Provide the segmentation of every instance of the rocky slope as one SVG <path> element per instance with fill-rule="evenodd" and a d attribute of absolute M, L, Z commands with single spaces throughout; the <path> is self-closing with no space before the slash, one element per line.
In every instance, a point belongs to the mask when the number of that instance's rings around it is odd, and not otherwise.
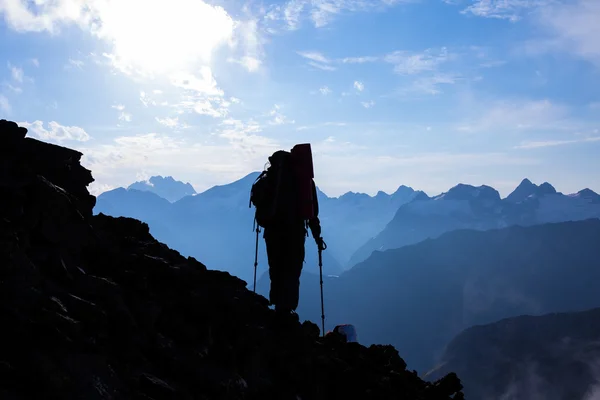
<path fill-rule="evenodd" d="M 27 131 L 3 119 L 0 123 L 0 327 L 0 398 L 5 399 L 318 399 L 347 398 L 380 399 L 462 399 L 460 382 L 454 373 L 433 384 L 424 382 L 411 372 L 393 347 L 348 344 L 333 336 L 318 338 L 318 328 L 310 323 L 276 319 L 263 297 L 246 290 L 244 282 L 223 272 L 207 270 L 204 265 L 192 258 L 186 258 L 153 239 L 146 225 L 134 219 L 92 216 L 94 198 L 88 194 L 86 186 L 93 180 L 91 173 L 79 164 L 81 153 L 24 137 Z"/>
<path fill-rule="evenodd" d="M 590 400 L 599 398 L 600 394 L 600 308 L 574 313 L 558 313 L 539 316 L 521 316 L 502 320 L 492 324 L 472 327 L 459 334 L 449 345 L 439 366 L 425 375 L 432 378 L 450 370 L 458 372 L 464 382 L 466 398 L 483 400 L 500 399 L 527 400 L 532 399 L 563 400 Z"/>

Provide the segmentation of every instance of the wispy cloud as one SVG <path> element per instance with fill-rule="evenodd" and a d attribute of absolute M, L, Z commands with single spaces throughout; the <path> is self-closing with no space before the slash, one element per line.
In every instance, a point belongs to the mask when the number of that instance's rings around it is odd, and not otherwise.
<path fill-rule="evenodd" d="M 538 22 L 548 31 L 549 35 L 546 39 L 534 40 L 530 45 L 530 52 L 559 51 L 569 53 L 600 66 L 600 23 L 600 2 L 595 0 L 575 0 L 571 2 L 559 3 L 540 9 L 540 15 Z"/>
<path fill-rule="evenodd" d="M 473 4 L 472 4 L 460 12 L 463 14 L 471 14 L 480 17 L 500 19 L 506 19 L 513 22 L 518 21 L 526 11 L 536 8 L 548 6 L 554 3 L 554 0 L 473 0 Z"/>
<path fill-rule="evenodd" d="M 564 127 L 571 127 L 568 122 L 568 109 L 564 105 L 556 104 L 547 99 L 545 100 L 528 100 L 498 101 L 486 108 L 480 116 L 471 121 L 461 125 L 456 129 L 466 132 L 477 132 L 521 130 L 546 129 L 551 129 L 555 130 Z"/>
<path fill-rule="evenodd" d="M 298 29 L 303 19 L 310 19 L 313 25 L 319 29 L 330 24 L 337 15 L 344 13 L 366 12 L 382 10 L 404 3 L 412 3 L 416 0 L 291 0 L 281 5 L 273 5 L 266 14 L 265 18 L 270 21 L 282 21 L 286 24 L 286 28 L 290 30 L 294 30 Z"/>
<path fill-rule="evenodd" d="M 536 141 L 527 141 L 520 143 L 522 144 L 513 147 L 516 149 L 534 149 L 550 147 L 560 146 L 579 143 L 585 143 L 596 142 L 600 141 L 600 137 L 587 137 L 587 138 L 567 140 L 558 140 Z"/>
<path fill-rule="evenodd" d="M 357 91 L 362 92 L 364 89 L 364 85 L 363 83 L 359 81 L 355 81 L 353 85 L 353 86 Z"/>
<path fill-rule="evenodd" d="M 409 94 L 421 93 L 431 95 L 436 95 L 442 93 L 441 85 L 453 85 L 460 79 L 458 76 L 450 74 L 437 73 L 430 76 L 419 78 L 413 82 L 410 86 L 400 91 Z"/>
<path fill-rule="evenodd" d="M 37 58 L 33 58 L 30 60 L 32 64 L 36 67 L 39 67 L 40 65 L 39 60 Z"/>
<path fill-rule="evenodd" d="M 333 66 L 325 64 L 320 64 L 316 62 L 311 61 L 307 63 L 309 64 L 308 65 L 312 66 L 312 67 L 326 71 L 333 71 L 337 70 L 337 68 Z"/>
<path fill-rule="evenodd" d="M 371 100 L 367 102 L 361 102 L 361 104 L 363 107 L 368 109 L 374 107 L 375 103 L 373 100 Z"/>
<path fill-rule="evenodd" d="M 379 60 L 379 58 L 378 57 L 370 56 L 363 56 L 361 57 L 349 57 L 343 58 L 342 57 L 341 62 L 347 64 L 359 64 L 375 62 Z"/>
<path fill-rule="evenodd" d="M 121 104 L 117 104 L 110 107 L 119 111 L 118 118 L 120 121 L 127 122 L 131 122 L 133 116 L 129 113 L 124 111 L 125 110 L 125 106 Z"/>
<path fill-rule="evenodd" d="M 24 79 L 24 73 L 23 69 L 9 64 L 9 68 L 11 71 L 11 75 L 13 80 L 19 83 L 23 83 Z"/>
<path fill-rule="evenodd" d="M 291 120 L 287 117 L 281 112 L 281 106 L 276 104 L 275 104 L 269 114 L 272 118 L 272 119 L 268 121 L 268 125 L 273 125 L 294 124 L 296 120 Z"/>
<path fill-rule="evenodd" d="M 180 122 L 178 117 L 173 118 L 167 117 L 161 119 L 161 118 L 156 117 L 155 120 L 162 125 L 169 128 L 179 129 L 180 128 L 185 128 L 189 127 L 186 123 L 182 122 Z"/>
<path fill-rule="evenodd" d="M 8 99 L 4 96 L 0 94 L 0 110 L 5 113 L 9 115 L 12 109 Z"/>
<path fill-rule="evenodd" d="M 64 141 L 74 141 L 85 142 L 91 138 L 84 129 L 76 126 L 64 126 L 54 121 L 48 122 L 49 129 L 44 128 L 44 122 L 37 120 L 31 123 L 27 122 L 19 122 L 19 125 L 28 129 L 31 134 L 41 139 L 60 143 Z"/>
<path fill-rule="evenodd" d="M 327 86 L 322 86 L 324 87 L 319 88 L 319 92 L 323 95 L 327 95 L 332 93 L 331 89 Z"/>
<path fill-rule="evenodd" d="M 322 54 L 323 53 L 312 51 L 304 51 L 302 52 L 298 52 L 296 53 L 303 57 L 310 60 L 321 63 L 328 64 L 332 61 Z"/>
<path fill-rule="evenodd" d="M 394 65 L 394 72 L 404 75 L 409 75 L 418 74 L 423 72 L 436 70 L 439 65 L 447 61 L 454 56 L 448 52 L 447 48 L 444 47 L 440 49 L 428 49 L 419 53 L 413 53 L 405 51 L 396 51 L 385 56 L 383 60 Z"/>
<path fill-rule="evenodd" d="M 69 69 L 70 68 L 82 69 L 85 64 L 85 62 L 81 60 L 77 59 L 69 59 L 68 62 L 69 63 L 65 65 L 65 68 Z"/>

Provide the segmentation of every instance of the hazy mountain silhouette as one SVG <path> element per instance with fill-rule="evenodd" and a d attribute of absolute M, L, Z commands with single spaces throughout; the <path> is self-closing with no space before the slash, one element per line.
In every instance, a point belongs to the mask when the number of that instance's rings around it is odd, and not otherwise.
<path fill-rule="evenodd" d="M 349 267 L 350 256 L 363 244 L 383 230 L 400 206 L 413 200 L 419 193 L 409 187 L 401 186 L 392 194 L 388 194 L 380 190 L 374 197 L 363 193 L 349 192 L 339 197 L 332 198 L 319 191 L 318 196 L 321 210 L 320 215 L 324 234 L 329 246 L 329 250 L 343 266 Z"/>
<path fill-rule="evenodd" d="M 366 259 L 373 251 L 397 248 L 410 244 L 417 243 L 427 238 L 435 238 L 443 233 L 458 229 L 470 229 L 485 230 L 517 225 L 525 226 L 553 222 L 573 221 L 600 217 L 600 196 L 587 188 L 575 194 L 567 195 L 558 192 L 548 183 L 537 186 L 526 179 L 506 199 L 502 199 L 496 190 L 488 186 L 475 187 L 470 185 L 459 184 L 447 192 L 431 198 L 422 195 L 399 208 L 393 218 L 379 234 L 367 242 L 353 254 L 349 264 L 353 265 Z"/>
<path fill-rule="evenodd" d="M 170 176 L 165 177 L 159 176 L 154 176 L 145 181 L 139 181 L 132 184 L 127 188 L 136 190 L 153 192 L 154 193 L 170 202 L 174 202 L 184 197 L 196 194 L 196 191 L 190 183 L 186 183 L 176 180 Z"/>
<path fill-rule="evenodd" d="M 120 188 L 101 194 L 98 198 L 94 212 L 108 215 L 133 217 L 148 223 L 152 232 L 156 237 L 184 254 L 201 259 L 211 268 L 225 270 L 251 283 L 252 279 L 256 236 L 253 230 L 254 209 L 249 207 L 249 194 L 251 186 L 260 173 L 254 172 L 233 183 L 216 186 L 193 196 L 187 196 L 173 203 L 161 199 L 154 193 Z M 402 185 L 395 193 L 390 195 L 380 192 L 375 196 L 350 192 L 337 198 L 330 198 L 319 190 L 320 212 L 324 236 L 329 248 L 323 255 L 324 270 L 330 274 L 339 274 L 342 270 L 341 260 L 347 260 L 359 245 L 382 230 L 399 206 L 411 200 L 418 192 Z M 317 268 L 317 248 L 310 236 L 307 240 L 306 268 Z M 261 233 L 259 244 L 259 276 L 267 269 L 266 254 Z"/>
<path fill-rule="evenodd" d="M 426 375 L 426 379 L 434 379 L 448 371 L 456 372 L 461 378 L 466 399 L 504 399 L 525 400 L 534 399 L 561 400 L 565 399 L 584 400 L 597 399 L 600 394 L 600 308 L 572 313 L 556 313 L 540 316 L 522 316 L 506 319 L 487 325 L 471 327 L 458 335 L 449 345 L 438 367 Z"/>
<path fill-rule="evenodd" d="M 203 261 L 209 268 L 227 271 L 252 285 L 256 235 L 253 229 L 254 213 L 249 207 L 249 190 L 259 173 L 252 173 L 231 184 L 216 186 L 194 196 L 187 196 L 172 204 L 152 193 L 135 190 L 118 189 L 101 194 L 98 198 L 94 212 L 115 216 L 135 217 L 149 224 L 152 233 L 156 238 L 187 256 L 192 256 Z M 306 240 L 306 265 L 318 266 L 317 248 L 311 236 Z M 258 276 L 268 269 L 265 247 L 261 232 L 259 240 Z M 327 273 L 338 274 L 342 271 L 339 264 L 329 253 L 325 253 L 323 263 Z"/>
<path fill-rule="evenodd" d="M 356 326 L 361 343 L 391 343 L 401 350 L 406 360 L 422 373 L 434 366 L 445 346 L 457 333 L 472 325 L 490 323 L 500 319 L 525 314 L 539 315 L 544 313 L 583 310 L 600 306 L 600 293 L 597 289 L 600 275 L 600 219 L 539 225 L 528 227 L 514 226 L 502 229 L 485 231 L 459 230 L 444 234 L 436 239 L 429 239 L 417 244 L 382 252 L 374 252 L 370 258 L 336 278 L 325 281 L 325 304 L 328 330 L 339 323 L 351 323 Z M 317 323 L 320 319 L 319 283 L 309 283 L 305 285 L 301 300 L 301 316 Z"/>

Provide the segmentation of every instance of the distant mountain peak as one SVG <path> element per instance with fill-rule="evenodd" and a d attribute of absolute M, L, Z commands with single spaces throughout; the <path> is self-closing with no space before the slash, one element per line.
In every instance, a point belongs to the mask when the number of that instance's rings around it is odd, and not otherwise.
<path fill-rule="evenodd" d="M 517 187 L 513 192 L 509 194 L 506 198 L 507 201 L 515 203 L 521 202 L 531 196 L 541 197 L 546 195 L 555 194 L 557 193 L 556 189 L 549 183 L 545 182 L 538 186 L 530 181 L 529 179 L 525 178 Z"/>
<path fill-rule="evenodd" d="M 416 191 L 412 188 L 405 185 L 400 185 L 397 189 L 393 194 L 394 195 L 400 194 L 402 195 L 411 194 L 415 192 Z"/>
<path fill-rule="evenodd" d="M 135 190 L 152 192 L 170 202 L 174 202 L 184 197 L 196 194 L 195 190 L 191 184 L 175 180 L 172 176 L 162 177 L 164 176 L 156 175 L 158 176 L 153 176 L 146 180 L 136 182 L 128 186 L 127 190 Z"/>
<path fill-rule="evenodd" d="M 594 204 L 600 204 L 600 194 L 599 194 L 588 188 L 584 188 L 575 194 L 569 196 L 573 197 L 577 197 L 585 199 Z"/>
<path fill-rule="evenodd" d="M 544 182 L 544 183 L 540 185 L 538 189 L 539 189 L 538 193 L 541 195 L 550 194 L 556 194 L 557 192 L 555 188 L 549 183 L 548 182 Z"/>
<path fill-rule="evenodd" d="M 496 200 L 500 200 L 500 196 L 497 190 L 487 185 L 475 186 L 461 183 L 453 187 L 447 192 L 435 197 L 436 199 L 451 200 L 470 200 L 477 199 Z"/>

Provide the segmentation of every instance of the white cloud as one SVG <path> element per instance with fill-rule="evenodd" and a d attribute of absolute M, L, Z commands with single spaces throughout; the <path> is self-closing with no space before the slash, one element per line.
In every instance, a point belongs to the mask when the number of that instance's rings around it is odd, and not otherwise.
<path fill-rule="evenodd" d="M 214 118 L 225 117 L 228 113 L 228 109 L 229 103 L 222 100 L 221 98 L 215 97 L 216 98 L 197 99 L 191 98 L 180 103 L 176 106 L 182 110 L 190 110 L 202 115 L 210 116 Z"/>
<path fill-rule="evenodd" d="M 550 36 L 546 39 L 531 42 L 531 52 L 537 52 L 551 51 L 558 50 L 573 54 L 600 66 L 600 22 L 600 2 L 596 0 L 574 0 L 574 1 L 541 8 L 539 22 L 548 32 Z"/>
<path fill-rule="evenodd" d="M 177 139 L 168 135 L 153 133 L 120 137 L 111 142 L 87 148 L 81 146 L 77 148 L 84 153 L 82 164 L 93 171 L 97 186 L 127 186 L 141 174 L 148 176 L 161 174 L 176 176 L 180 179 L 190 182 L 200 191 L 217 184 L 229 183 L 246 175 L 250 171 L 262 169 L 267 157 L 280 147 L 278 143 L 261 135 L 261 127 L 252 120 L 246 122 L 228 119 L 219 125 L 218 129 L 213 131 L 198 131 L 196 137 Z"/>
<path fill-rule="evenodd" d="M 268 123 L 269 125 L 273 125 L 294 124 L 295 122 L 296 121 L 290 119 L 281 113 L 281 106 L 275 104 L 273 108 L 269 113 L 269 116 L 273 117 Z"/>
<path fill-rule="evenodd" d="M 307 64 L 315 68 L 320 69 L 324 71 L 335 71 L 337 68 L 330 65 L 321 64 L 314 62 L 311 61 Z"/>
<path fill-rule="evenodd" d="M 331 60 L 329 59 L 321 53 L 319 52 L 309 51 L 306 51 L 302 52 L 297 52 L 298 55 L 309 60 L 320 63 L 327 64 L 331 63 Z"/>
<path fill-rule="evenodd" d="M 85 65 L 84 61 L 76 59 L 69 59 L 68 62 L 69 63 L 65 66 L 68 68 L 72 68 L 83 69 L 81 68 Z"/>
<path fill-rule="evenodd" d="M 121 104 L 116 104 L 118 105 L 113 105 L 110 107 L 119 111 L 118 119 L 121 121 L 126 122 L 131 122 L 133 116 L 129 113 L 124 111 L 125 110 L 125 106 Z"/>
<path fill-rule="evenodd" d="M 361 105 L 366 108 L 369 109 L 367 108 L 372 108 L 375 104 L 375 102 L 371 100 L 372 101 L 365 102 L 361 102 Z"/>
<path fill-rule="evenodd" d="M 96 0 L 38 0 L 34 2 L 26 0 L 0 1 L 0 12 L 9 27 L 20 32 L 49 32 L 56 35 L 65 27 L 76 26 L 109 44 L 112 49 L 105 54 L 114 67 L 128 74 L 136 73 L 152 76 L 192 70 L 199 65 L 210 65 L 215 52 L 222 47 L 238 53 L 247 67 L 254 68 L 261 57 L 260 41 L 255 21 L 234 20 L 223 7 L 211 4 L 201 0 L 158 0 L 149 2 L 145 0 L 122 0 L 118 1 Z"/>
<path fill-rule="evenodd" d="M 600 141 L 600 137 L 587 137 L 582 139 L 560 140 L 532 141 L 526 141 L 514 147 L 516 149 L 533 149 L 551 147 L 580 143 L 587 143 Z"/>
<path fill-rule="evenodd" d="M 524 13 L 531 9 L 548 6 L 552 4 L 555 0 L 473 0 L 474 3 L 460 12 L 464 14 L 470 13 L 476 16 L 488 18 L 505 19 L 515 22 L 520 19 Z"/>
<path fill-rule="evenodd" d="M 0 94 L 0 110 L 5 113 L 9 114 L 11 111 L 11 106 L 8 99 L 4 96 Z"/>
<path fill-rule="evenodd" d="M 146 93 L 145 91 L 141 91 L 140 94 L 140 100 L 145 107 L 147 107 L 150 105 L 156 106 L 157 104 L 157 102 L 149 97 Z"/>
<path fill-rule="evenodd" d="M 319 87 L 319 92 L 323 95 L 327 95 L 331 93 L 332 92 L 330 88 L 328 86 L 324 86 L 320 88 Z"/>
<path fill-rule="evenodd" d="M 526 101 L 520 100 L 515 100 L 511 101 L 499 101 L 487 107 L 481 115 L 466 123 L 458 127 L 459 131 L 467 132 L 508 131 L 515 130 L 554 129 L 560 129 L 565 126 L 571 127 L 567 121 L 568 111 L 566 107 L 547 100 Z"/>
<path fill-rule="evenodd" d="M 397 4 L 414 2 L 417 0 L 290 0 L 282 5 L 272 5 L 266 13 L 265 18 L 266 22 L 273 21 L 283 21 L 287 30 L 296 30 L 304 18 L 310 19 L 315 27 L 320 28 L 329 24 L 335 16 L 342 13 L 357 12 L 364 12 L 384 10 Z"/>
<path fill-rule="evenodd" d="M 355 81 L 353 85 L 354 87 L 357 91 L 362 92 L 364 89 L 364 85 L 363 83 L 359 81 Z"/>
<path fill-rule="evenodd" d="M 247 21 L 240 21 L 236 23 L 235 28 L 236 33 L 231 42 L 234 48 L 240 47 L 241 57 L 237 58 L 230 58 L 230 61 L 238 63 L 244 67 L 250 72 L 258 71 L 263 62 L 260 60 L 264 57 L 263 40 L 259 32 L 258 22 L 255 18 Z"/>
<path fill-rule="evenodd" d="M 30 60 L 35 67 L 39 67 L 40 65 L 39 60 L 37 58 L 33 58 Z"/>
<path fill-rule="evenodd" d="M 219 88 L 210 68 L 206 66 L 200 68 L 199 72 L 199 76 L 183 72 L 175 73 L 170 76 L 172 84 L 177 87 L 195 92 L 200 95 L 217 96 L 223 96 L 224 92 Z"/>
<path fill-rule="evenodd" d="M 406 93 L 422 93 L 432 95 L 436 95 L 442 93 L 442 90 L 440 89 L 440 85 L 451 85 L 456 83 L 459 78 L 456 75 L 437 73 L 427 77 L 423 77 L 416 80 L 410 86 L 403 91 Z"/>
<path fill-rule="evenodd" d="M 439 65 L 453 58 L 453 54 L 448 53 L 448 49 L 444 47 L 438 50 L 434 49 L 428 49 L 421 53 L 411 53 L 404 51 L 396 51 L 385 56 L 383 60 L 394 65 L 394 71 L 399 74 L 406 75 L 418 74 L 423 72 L 436 70 Z"/>
<path fill-rule="evenodd" d="M 348 57 L 341 59 L 342 64 L 343 63 L 354 64 L 360 64 L 364 63 L 375 62 L 379 60 L 379 58 L 378 57 L 370 56 L 364 56 L 362 57 Z"/>
<path fill-rule="evenodd" d="M 91 138 L 84 129 L 76 126 L 64 126 L 54 121 L 49 122 L 49 129 L 45 129 L 42 121 L 37 120 L 31 123 L 27 122 L 19 122 L 19 125 L 27 128 L 29 132 L 40 139 L 57 142 L 68 141 L 74 141 L 85 142 Z"/>
<path fill-rule="evenodd" d="M 13 86 L 12 84 L 8 83 L 5 82 L 4 85 L 10 90 L 18 94 L 19 94 L 23 92 L 23 90 L 21 87 Z"/>
<path fill-rule="evenodd" d="M 132 118 L 132 115 L 129 113 L 122 111 L 119 113 L 119 117 L 118 117 L 120 121 L 129 122 L 131 122 Z"/>
<path fill-rule="evenodd" d="M 10 67 L 12 79 L 19 83 L 23 83 L 24 77 L 24 73 L 23 69 L 13 66 L 12 67 L 9 63 L 9 69 Z"/>
<path fill-rule="evenodd" d="M 188 125 L 184 123 L 179 121 L 178 117 L 173 118 L 167 117 L 162 119 L 157 117 L 156 116 L 156 121 L 162 125 L 163 125 L 167 127 L 177 129 L 182 128 L 186 128 L 189 126 Z"/>

